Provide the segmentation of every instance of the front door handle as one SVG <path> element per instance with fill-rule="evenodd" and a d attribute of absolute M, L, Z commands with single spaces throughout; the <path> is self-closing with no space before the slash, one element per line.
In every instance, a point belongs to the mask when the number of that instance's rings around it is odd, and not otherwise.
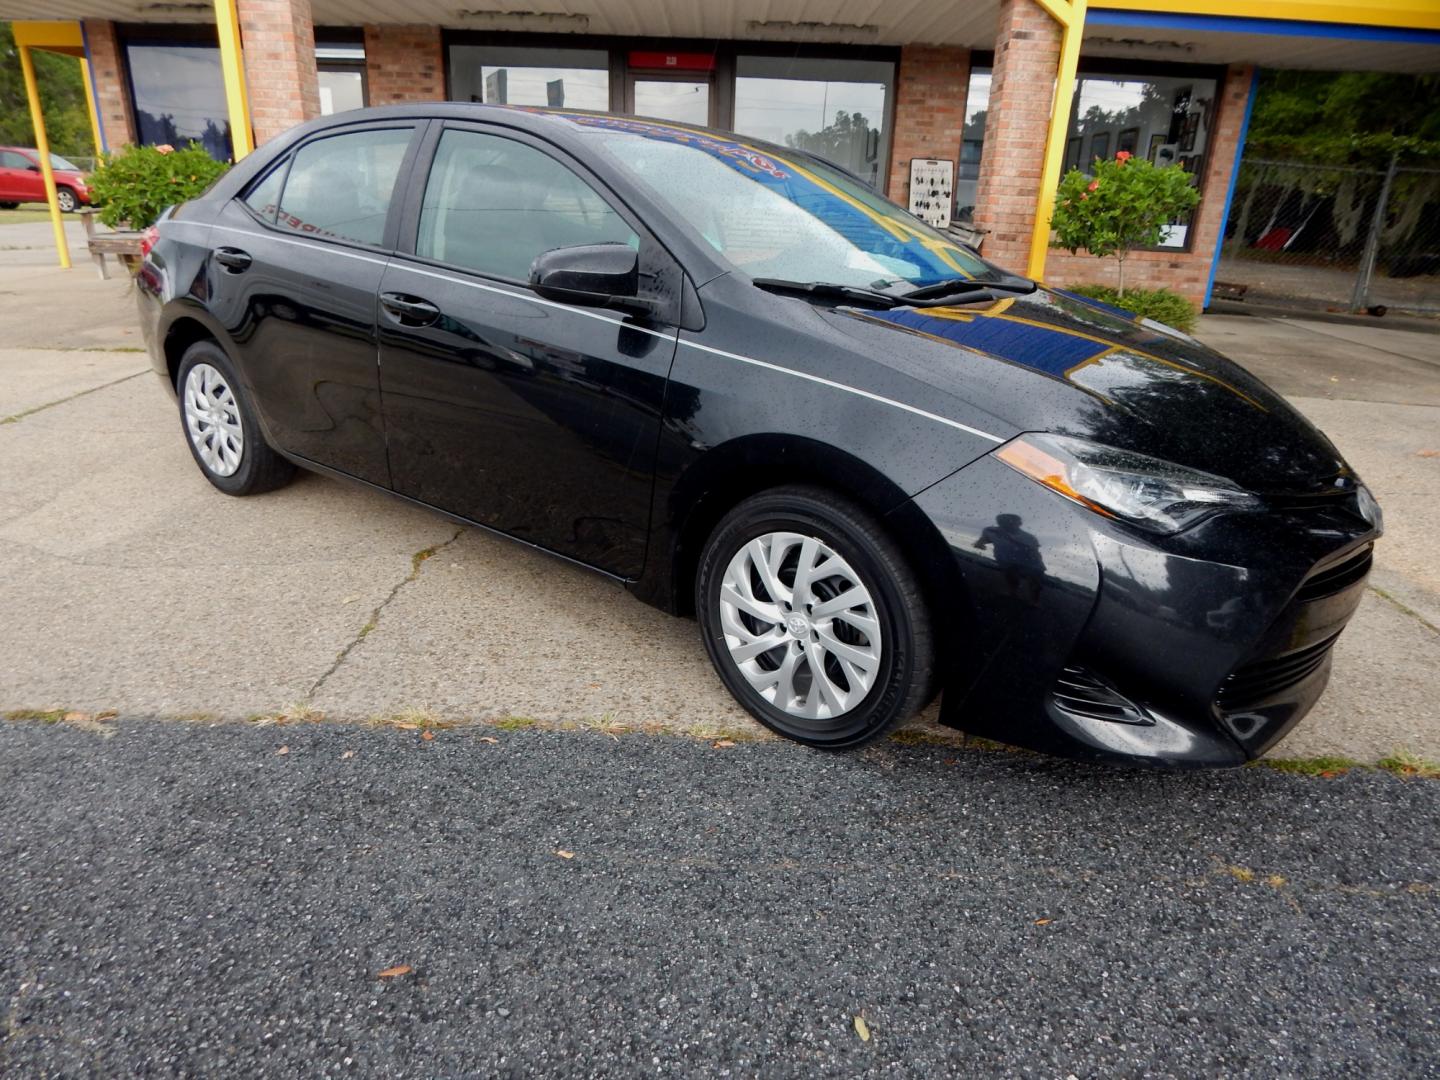
<path fill-rule="evenodd" d="M 395 321 L 408 326 L 427 326 L 437 321 L 441 315 L 440 309 L 432 303 L 417 297 L 394 293 L 384 293 L 379 297 L 382 307 Z"/>
<path fill-rule="evenodd" d="M 215 258 L 218 263 L 230 270 L 238 273 L 248 268 L 252 262 L 252 257 L 246 252 L 236 248 L 222 247 L 215 250 Z"/>

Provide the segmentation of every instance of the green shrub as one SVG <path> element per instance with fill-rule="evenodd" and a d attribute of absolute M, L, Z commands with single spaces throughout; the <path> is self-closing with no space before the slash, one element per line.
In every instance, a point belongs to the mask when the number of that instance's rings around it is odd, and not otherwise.
<path fill-rule="evenodd" d="M 1079 285 L 1067 290 L 1157 321 L 1184 332 L 1192 330 L 1196 323 L 1197 313 L 1194 307 L 1186 298 L 1171 290 L 1163 288 L 1152 290 L 1130 288 L 1122 297 L 1114 287 L 1100 285 Z"/>
<path fill-rule="evenodd" d="M 1094 160 L 1092 177 L 1072 168 L 1060 181 L 1052 222 L 1057 244 L 1073 253 L 1082 248 L 1099 258 L 1114 257 L 1117 261 L 1118 295 L 1124 295 L 1124 261 L 1132 249 L 1159 245 L 1166 223 L 1194 209 L 1200 198 L 1197 190 L 1191 186 L 1192 176 L 1177 165 L 1160 167 L 1123 151 L 1110 160 Z"/>
<path fill-rule="evenodd" d="M 115 154 L 106 155 L 89 179 L 93 198 L 100 206 L 100 220 L 108 226 L 143 229 L 153 224 L 167 207 L 197 197 L 210 187 L 230 166 L 216 160 L 194 142 L 181 150 L 168 146 L 130 146 Z"/>

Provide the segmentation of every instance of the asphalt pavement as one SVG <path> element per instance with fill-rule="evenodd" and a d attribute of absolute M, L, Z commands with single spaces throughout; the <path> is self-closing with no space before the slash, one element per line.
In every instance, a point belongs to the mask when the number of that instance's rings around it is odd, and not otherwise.
<path fill-rule="evenodd" d="M 124 718 L 98 724 L 0 723 L 0 1074 L 8 1076 L 335 1076 L 584 1075 L 1169 1077 L 1222 1076 L 1422 1076 L 1440 1071 L 1440 961 L 1433 932 L 1440 912 L 1440 783 L 1361 771 L 1326 780 L 1253 768 L 1225 774 L 1162 774 L 1084 767 L 1002 752 L 887 744 L 853 755 L 830 755 L 784 744 L 474 728 L 431 732 L 322 725 L 202 725 Z"/>

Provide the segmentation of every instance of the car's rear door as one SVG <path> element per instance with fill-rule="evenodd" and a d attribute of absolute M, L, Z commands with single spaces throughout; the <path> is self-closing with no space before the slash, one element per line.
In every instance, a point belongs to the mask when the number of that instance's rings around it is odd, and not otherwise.
<path fill-rule="evenodd" d="M 507 128 L 453 122 L 433 127 L 409 188 L 404 233 L 382 280 L 379 322 L 382 389 L 395 490 L 622 577 L 637 576 L 643 567 L 656 446 L 666 382 L 676 346 L 676 329 L 663 321 L 641 321 L 611 309 L 566 305 L 537 297 L 527 283 L 530 263 L 543 251 L 574 245 L 621 241 L 638 249 L 643 282 L 664 279 L 676 298 L 679 266 L 583 166 L 542 141 Z"/>
<path fill-rule="evenodd" d="M 17 151 L 0 151 L 0 200 L 26 202 L 45 201 L 43 181 L 38 162 Z"/>
<path fill-rule="evenodd" d="M 269 434 L 283 450 L 378 485 L 389 486 L 384 423 L 380 404 L 375 331 L 376 297 L 398 224 L 397 180 L 405 175 L 423 125 L 407 121 L 328 130 L 301 144 L 221 211 L 211 232 L 209 309 L 221 320 L 239 352 L 241 371 Z"/>

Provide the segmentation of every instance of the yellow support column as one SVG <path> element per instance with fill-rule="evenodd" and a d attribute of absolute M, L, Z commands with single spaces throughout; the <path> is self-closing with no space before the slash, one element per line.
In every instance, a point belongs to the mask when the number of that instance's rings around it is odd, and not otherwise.
<path fill-rule="evenodd" d="M 33 60 L 29 46 L 18 44 L 18 49 L 41 169 L 54 236 L 61 267 L 69 270 L 71 265 L 61 212 L 59 207 L 54 176 Z"/>
<path fill-rule="evenodd" d="M 248 105 L 240 30 L 235 0 L 214 0 L 223 77 L 230 125 L 233 157 L 236 162 L 255 149 Z"/>
<path fill-rule="evenodd" d="M 95 156 L 99 157 L 104 150 L 97 104 L 94 93 L 94 88 L 89 60 L 81 57 L 80 63 L 91 127 Z"/>
<path fill-rule="evenodd" d="M 1061 50 L 1058 67 L 1027 266 L 1028 276 L 1037 279 L 1043 278 L 1049 246 L 1051 222 L 1067 137 L 1087 5 L 1087 0 L 1040 0 L 1043 7 L 1062 25 Z"/>

